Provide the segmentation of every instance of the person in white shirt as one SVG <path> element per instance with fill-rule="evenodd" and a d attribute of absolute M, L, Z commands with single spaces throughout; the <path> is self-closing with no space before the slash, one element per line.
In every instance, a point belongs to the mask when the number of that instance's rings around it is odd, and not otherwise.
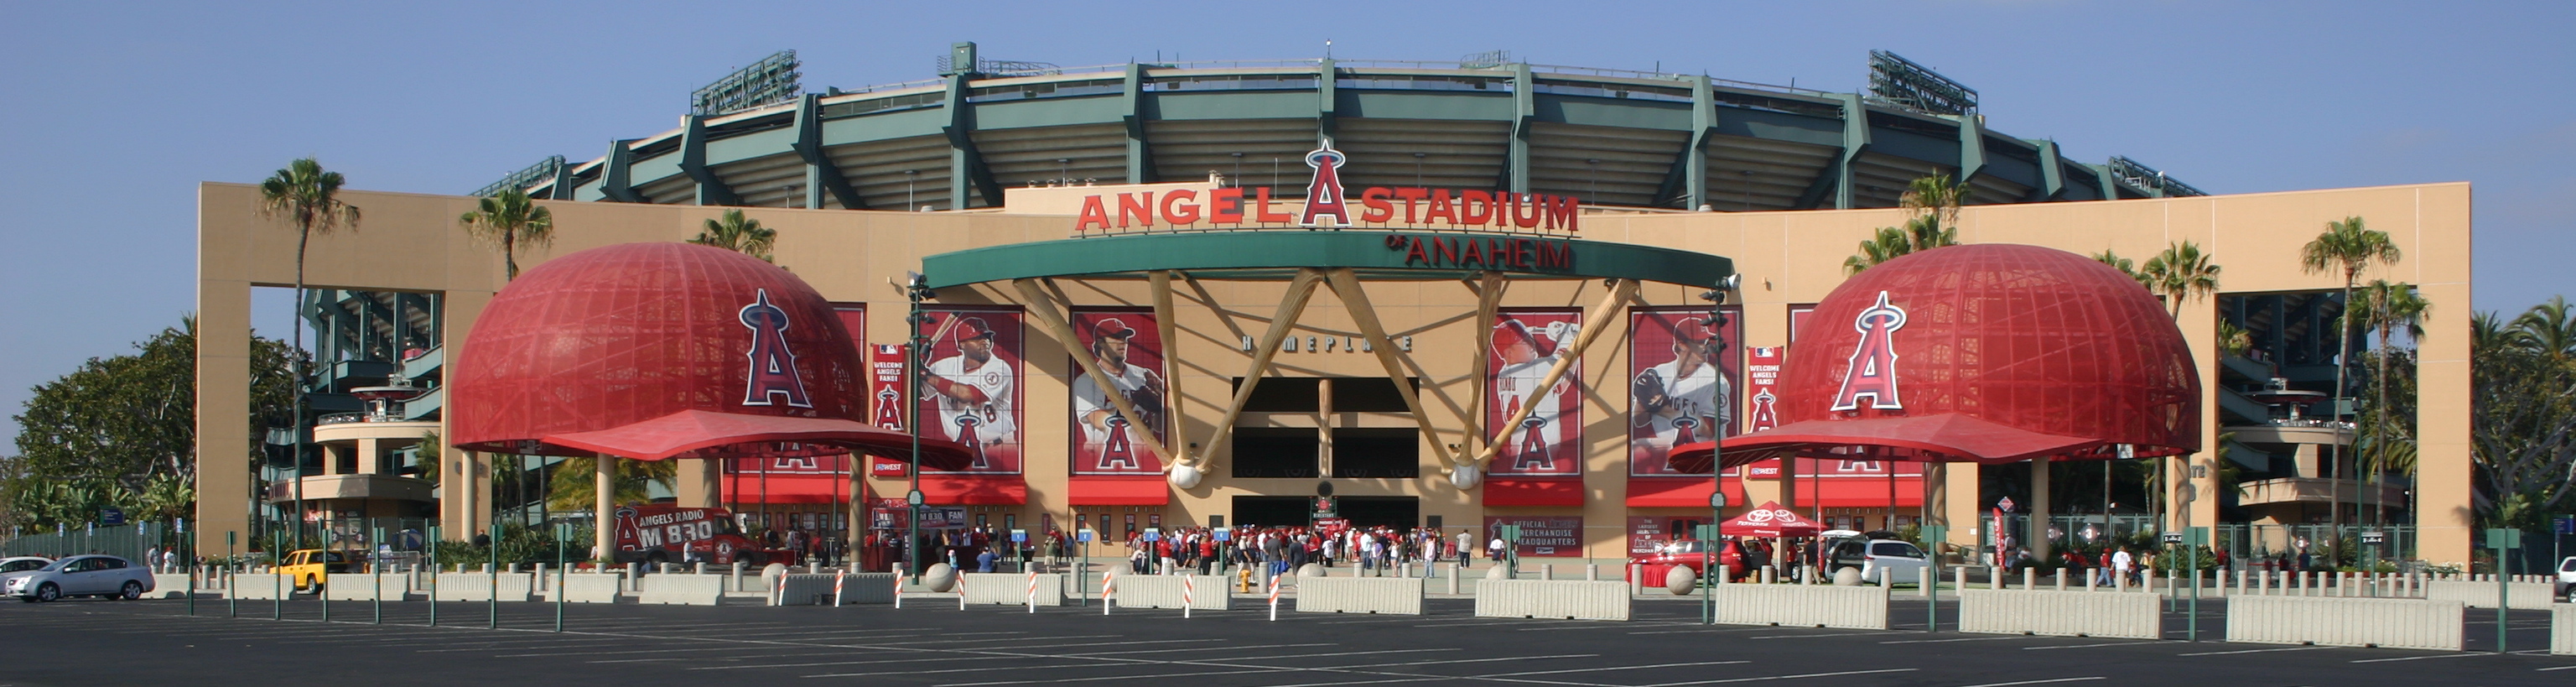
<path fill-rule="evenodd" d="M 2129 579 L 2134 562 L 2132 555 L 2126 548 L 2121 548 L 2114 553 L 2111 562 L 2116 581 L 2124 581 Z"/>
<path fill-rule="evenodd" d="M 933 361 L 922 378 L 927 398 L 936 399 L 939 427 L 948 438 L 973 448 L 975 469 L 994 468 L 987 455 L 990 448 L 1017 443 L 1014 407 L 1016 371 L 993 354 L 997 334 L 982 317 L 965 316 L 953 329 L 959 355 Z"/>

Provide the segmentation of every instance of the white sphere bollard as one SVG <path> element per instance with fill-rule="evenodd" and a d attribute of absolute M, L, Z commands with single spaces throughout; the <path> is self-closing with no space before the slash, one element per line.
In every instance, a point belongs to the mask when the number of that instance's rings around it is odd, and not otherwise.
<path fill-rule="evenodd" d="M 788 573 L 788 566 L 778 563 L 772 563 L 764 565 L 760 572 L 761 591 L 775 589 L 779 579 Z"/>
<path fill-rule="evenodd" d="M 921 583 L 931 591 L 937 593 L 944 593 L 952 590 L 957 578 L 957 572 L 953 566 L 945 563 L 936 563 L 925 570 L 921 578 Z"/>
<path fill-rule="evenodd" d="M 1475 488 L 1480 481 L 1480 471 L 1474 466 L 1459 466 L 1452 469 L 1450 479 L 1455 486 L 1462 491 Z"/>
<path fill-rule="evenodd" d="M 1690 567 L 1676 566 L 1667 571 L 1665 587 L 1673 594 L 1677 596 L 1686 596 L 1692 594 L 1697 586 L 1696 574 Z"/>
<path fill-rule="evenodd" d="M 1863 580 L 1862 572 L 1856 567 L 1844 567 L 1836 570 L 1833 574 L 1831 580 L 1834 586 L 1859 586 Z"/>
<path fill-rule="evenodd" d="M 1315 563 L 1308 563 L 1298 568 L 1296 572 L 1296 577 L 1326 577 L 1326 571 L 1322 565 Z"/>
<path fill-rule="evenodd" d="M 1510 578 L 1510 572 L 1507 566 L 1503 564 L 1497 564 L 1489 568 L 1483 579 L 1492 580 L 1503 580 Z"/>
<path fill-rule="evenodd" d="M 1175 464 L 1168 475 L 1168 482 L 1176 488 L 1184 490 L 1195 488 L 1203 478 L 1203 473 L 1196 467 L 1185 464 Z"/>

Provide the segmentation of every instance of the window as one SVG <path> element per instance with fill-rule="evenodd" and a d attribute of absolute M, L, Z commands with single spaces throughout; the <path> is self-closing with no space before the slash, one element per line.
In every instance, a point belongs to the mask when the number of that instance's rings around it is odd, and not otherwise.
<path fill-rule="evenodd" d="M 1321 445 L 1318 432 L 1307 428 L 1237 428 L 1232 438 L 1232 469 L 1234 478 L 1313 478 L 1319 476 L 1318 461 Z"/>
<path fill-rule="evenodd" d="M 1884 541 L 1873 543 L 1871 554 L 1879 556 L 1922 557 L 1921 552 L 1912 545 L 1904 542 L 1895 542 Z"/>
<path fill-rule="evenodd" d="M 1265 377 L 1259 381 L 1244 408 L 1245 412 L 1299 412 L 1312 413 L 1320 410 L 1320 378 L 1274 377 Z M 1245 380 L 1241 378 L 1234 378 L 1234 387 L 1238 392 Z"/>
<path fill-rule="evenodd" d="M 1419 476 L 1419 431 L 1415 428 L 1335 428 L 1330 431 L 1333 438 L 1333 476 L 1337 478 L 1411 478 Z M 1341 380 L 1336 381 L 1337 398 Z"/>

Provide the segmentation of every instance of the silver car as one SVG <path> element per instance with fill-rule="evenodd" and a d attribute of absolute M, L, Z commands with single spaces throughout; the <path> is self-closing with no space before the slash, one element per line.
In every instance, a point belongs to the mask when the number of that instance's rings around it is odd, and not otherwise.
<path fill-rule="evenodd" d="M 51 564 L 54 559 L 38 556 L 21 556 L 17 557 L 0 558 L 0 586 L 5 586 L 7 580 L 33 573 Z"/>
<path fill-rule="evenodd" d="M 155 581 L 149 569 L 134 564 L 120 557 L 101 555 L 83 555 L 63 558 L 35 571 L 0 582 L 0 594 L 15 596 L 26 602 L 53 601 L 66 597 L 93 596 L 133 600 L 154 589 Z"/>

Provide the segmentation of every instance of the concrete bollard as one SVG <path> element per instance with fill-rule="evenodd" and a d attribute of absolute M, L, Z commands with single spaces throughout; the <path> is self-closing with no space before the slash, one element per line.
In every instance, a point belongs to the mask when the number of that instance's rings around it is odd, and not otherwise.
<path fill-rule="evenodd" d="M 1955 577 L 1954 587 L 1960 590 L 1964 590 L 1968 589 L 1967 582 L 1967 566 L 1962 566 L 1955 569 L 1953 573 Z"/>
<path fill-rule="evenodd" d="M 2060 568 L 2055 571 L 2055 580 L 2054 587 L 2056 591 L 2067 591 L 2066 569 Z"/>
<path fill-rule="evenodd" d="M 2031 591 L 2035 590 L 2036 577 L 2037 569 L 2026 567 L 2021 570 L 2023 571 L 2022 587 L 2024 591 Z"/>
<path fill-rule="evenodd" d="M 540 592 L 550 591 L 549 583 L 551 579 L 547 574 L 547 563 L 538 563 L 533 565 L 533 587 Z"/>
<path fill-rule="evenodd" d="M 1758 580 L 1763 584 L 1775 584 L 1775 574 L 1774 569 L 1767 565 L 1760 568 Z"/>
<path fill-rule="evenodd" d="M 2003 577 L 2003 568 L 1999 566 L 1990 566 L 1989 571 L 1989 589 L 2000 590 L 2004 588 Z"/>
<path fill-rule="evenodd" d="M 692 574 L 698 574 L 703 575 L 706 571 L 706 563 L 702 561 L 692 563 L 692 567 L 691 570 Z"/>
<path fill-rule="evenodd" d="M 1599 564 L 1586 564 L 1585 581 L 1599 581 Z"/>
<path fill-rule="evenodd" d="M 1462 564 L 1454 562 L 1450 564 L 1448 578 L 1448 593 L 1453 595 L 1460 594 L 1461 584 L 1461 572 Z"/>
<path fill-rule="evenodd" d="M 2088 592 L 2098 591 L 2100 577 L 2097 572 L 2091 569 L 2083 570 L 2085 585 L 2084 590 Z"/>
<path fill-rule="evenodd" d="M 1543 564 L 1541 567 L 1541 580 L 1554 580 L 1553 568 L 1553 564 Z"/>

